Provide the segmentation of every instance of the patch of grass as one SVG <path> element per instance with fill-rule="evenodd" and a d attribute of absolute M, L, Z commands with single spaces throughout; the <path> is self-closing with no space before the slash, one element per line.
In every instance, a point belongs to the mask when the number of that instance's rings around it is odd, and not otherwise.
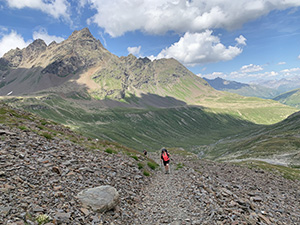
<path fill-rule="evenodd" d="M 147 162 L 147 164 L 149 167 L 150 168 L 153 170 L 155 170 L 158 166 L 159 165 L 154 162 Z"/>
<path fill-rule="evenodd" d="M 150 173 L 146 170 L 144 170 L 143 173 L 143 175 L 148 176 L 150 176 Z"/>
<path fill-rule="evenodd" d="M 43 136 L 48 139 L 53 139 L 52 135 L 50 133 L 46 132 L 45 132 L 41 134 L 43 135 L 41 136 Z"/>
<path fill-rule="evenodd" d="M 45 126 L 46 125 L 49 123 L 45 120 L 42 120 L 41 123 L 41 125 Z"/>
<path fill-rule="evenodd" d="M 111 154 L 117 154 L 118 152 L 117 151 L 110 148 L 105 149 L 105 152 Z"/>
<path fill-rule="evenodd" d="M 289 167 L 296 169 L 300 169 L 300 165 L 292 165 Z"/>
<path fill-rule="evenodd" d="M 139 160 L 137 156 L 136 155 L 134 155 L 132 156 L 130 157 L 134 159 L 137 161 Z"/>
<path fill-rule="evenodd" d="M 40 130 L 44 130 L 44 126 L 38 125 L 37 126 Z"/>
<path fill-rule="evenodd" d="M 138 165 L 138 169 L 143 169 L 144 168 L 144 164 L 140 162 L 136 165 Z"/>
<path fill-rule="evenodd" d="M 25 126 L 19 126 L 19 129 L 22 130 L 27 130 L 29 129 Z"/>
<path fill-rule="evenodd" d="M 176 170 L 178 170 L 184 167 L 185 165 L 182 163 L 178 163 L 176 166 Z"/>

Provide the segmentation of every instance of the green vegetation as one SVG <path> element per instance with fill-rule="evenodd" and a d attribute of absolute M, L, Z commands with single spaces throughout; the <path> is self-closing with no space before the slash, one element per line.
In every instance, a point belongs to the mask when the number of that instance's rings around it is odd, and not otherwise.
<path fill-rule="evenodd" d="M 70 127 L 72 130 L 77 131 L 92 139 L 98 138 L 120 143 L 134 149 L 141 149 L 145 148 L 153 151 L 159 149 L 163 146 L 181 147 L 189 151 L 197 152 L 207 146 L 231 136 L 246 134 L 264 127 L 249 121 L 269 124 L 283 119 L 295 110 L 281 105 L 274 101 L 267 101 L 256 98 L 249 98 L 238 96 L 234 94 L 227 94 L 225 95 L 207 97 L 200 101 L 205 105 L 210 104 L 213 108 L 206 108 L 194 106 L 190 106 L 170 108 L 131 108 L 127 107 L 117 108 L 105 108 L 101 107 L 101 101 L 94 103 L 83 99 L 77 100 L 73 98 L 69 99 L 60 97 L 56 95 L 34 97 L 12 98 L 5 100 L 16 107 L 22 107 L 31 112 L 39 114 L 43 118 L 52 120 Z M 132 98 L 135 102 L 139 102 L 138 97 L 134 96 Z M 170 101 L 168 98 L 159 97 L 159 99 Z M 41 123 L 46 125 L 45 120 Z M 190 83 L 186 85 L 194 85 Z M 248 122 L 245 118 L 249 118 Z"/>
<path fill-rule="evenodd" d="M 144 168 L 144 164 L 140 162 L 136 165 L 138 165 L 138 169 L 143 169 Z"/>
<path fill-rule="evenodd" d="M 36 218 L 37 223 L 40 225 L 45 224 L 49 222 L 50 222 L 50 217 L 49 216 L 45 214 L 40 214 L 42 215 L 38 215 Z"/>
<path fill-rule="evenodd" d="M 110 148 L 108 148 L 104 150 L 106 151 L 104 152 L 111 154 L 117 154 L 118 152 Z"/>
<path fill-rule="evenodd" d="M 178 163 L 176 166 L 176 170 L 178 170 L 184 167 L 184 164 L 182 163 Z"/>
<path fill-rule="evenodd" d="M 134 156 L 130 156 L 137 161 L 139 160 L 137 156 L 136 155 L 132 155 Z"/>
<path fill-rule="evenodd" d="M 19 129 L 22 130 L 27 130 L 29 129 L 25 126 L 19 126 Z"/>
<path fill-rule="evenodd" d="M 296 89 L 282 94 L 274 98 L 274 100 L 281 102 L 283 104 L 284 104 L 298 108 L 300 108 L 300 89 Z"/>
<path fill-rule="evenodd" d="M 153 162 L 149 162 L 151 161 L 147 162 L 147 164 L 149 167 L 150 168 L 153 170 L 155 170 L 159 165 L 157 163 Z"/>
<path fill-rule="evenodd" d="M 251 130 L 247 132 L 243 132 L 237 135 L 229 137 L 211 145 L 201 146 L 194 152 L 197 153 L 203 157 L 215 160 L 226 161 L 230 160 L 237 161 L 244 161 L 250 158 L 283 165 L 296 167 L 300 165 L 300 156 L 299 152 L 300 144 L 299 136 L 300 122 L 300 114 L 296 113 L 280 123 Z"/>
<path fill-rule="evenodd" d="M 51 134 L 47 132 L 43 132 L 45 133 L 42 133 L 42 137 L 43 136 L 48 139 L 52 139 L 53 138 Z"/>
<path fill-rule="evenodd" d="M 144 170 L 143 173 L 143 175 L 148 176 L 150 176 L 150 173 L 146 170 Z"/>

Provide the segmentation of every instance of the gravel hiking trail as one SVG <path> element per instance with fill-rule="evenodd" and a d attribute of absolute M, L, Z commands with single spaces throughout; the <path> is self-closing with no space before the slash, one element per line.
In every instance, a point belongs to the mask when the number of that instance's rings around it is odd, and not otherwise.
<path fill-rule="evenodd" d="M 159 160 L 160 154 L 153 153 L 149 156 L 158 163 L 161 167 L 158 172 L 154 176 L 153 180 L 144 190 L 142 196 L 141 204 L 137 208 L 137 216 L 135 222 L 137 224 L 186 224 L 204 224 L 202 220 L 198 219 L 203 217 L 203 204 L 195 198 L 194 194 L 191 195 L 191 188 L 193 188 L 194 183 L 192 178 L 194 175 L 192 170 L 185 168 L 177 169 L 178 157 L 174 159 L 173 155 L 170 162 L 170 174 L 165 174 L 164 169 Z"/>
<path fill-rule="evenodd" d="M 187 190 L 193 185 L 193 181 L 189 178 L 191 174 L 187 168 L 176 169 L 174 156 L 170 161 L 171 170 L 170 174 L 165 174 L 165 170 L 159 161 L 160 154 L 153 153 L 149 156 L 158 163 L 161 167 L 158 172 L 154 175 L 155 177 L 151 183 L 147 186 L 143 192 L 141 203 L 138 207 L 136 224 L 192 224 L 201 224 L 200 218 L 202 217 L 201 213 L 203 213 L 201 202 L 191 196 L 189 192 L 182 190 Z"/>
<path fill-rule="evenodd" d="M 177 225 L 194 225 L 199 224 L 204 225 L 225 224 L 235 225 L 246 224 L 260 225 L 269 224 L 300 224 L 300 192 L 299 188 L 300 182 L 296 180 L 292 181 L 271 173 L 258 169 L 251 169 L 227 163 L 220 163 L 203 160 L 199 160 L 195 155 L 190 154 L 185 156 L 171 153 L 171 174 L 165 174 L 163 166 L 159 169 L 153 172 L 150 183 L 142 189 L 140 198 L 135 208 L 134 217 L 131 224 L 156 225 L 162 224 Z M 160 153 L 150 153 L 148 156 L 160 164 Z"/>

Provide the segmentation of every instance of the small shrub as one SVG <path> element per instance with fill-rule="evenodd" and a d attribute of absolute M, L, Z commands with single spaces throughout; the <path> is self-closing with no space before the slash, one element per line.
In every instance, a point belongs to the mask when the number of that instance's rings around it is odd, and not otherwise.
<path fill-rule="evenodd" d="M 52 135 L 49 133 L 45 132 L 41 135 L 48 139 L 52 139 Z"/>
<path fill-rule="evenodd" d="M 155 170 L 158 165 L 156 163 L 152 162 L 148 162 L 147 165 L 153 170 Z"/>
<path fill-rule="evenodd" d="M 108 148 L 104 151 L 107 153 L 112 154 L 113 152 L 113 150 L 109 148 Z"/>
<path fill-rule="evenodd" d="M 139 160 L 137 156 L 136 155 L 132 155 L 134 156 L 130 156 L 137 161 Z"/>
<path fill-rule="evenodd" d="M 45 224 L 49 222 L 50 221 L 50 217 L 48 215 L 44 214 L 40 215 L 36 217 L 36 221 L 37 221 L 39 225 Z"/>
<path fill-rule="evenodd" d="M 138 163 L 137 166 L 138 164 L 138 169 L 140 169 L 144 168 L 144 164 L 142 163 Z"/>
<path fill-rule="evenodd" d="M 150 176 L 150 173 L 148 171 L 144 170 L 143 174 L 146 176 Z"/>

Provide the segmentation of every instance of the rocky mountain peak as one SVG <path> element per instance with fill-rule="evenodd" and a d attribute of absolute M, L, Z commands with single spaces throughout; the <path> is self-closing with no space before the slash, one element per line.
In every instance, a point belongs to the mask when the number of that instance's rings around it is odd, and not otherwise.
<path fill-rule="evenodd" d="M 81 30 L 75 30 L 71 35 L 69 38 L 70 39 L 76 40 L 79 39 L 95 39 L 91 33 L 88 28 L 84 28 Z"/>
<path fill-rule="evenodd" d="M 24 51 L 24 57 L 34 58 L 35 57 L 46 50 L 47 48 L 47 44 L 41 39 L 36 39 L 36 40 L 26 47 Z"/>

